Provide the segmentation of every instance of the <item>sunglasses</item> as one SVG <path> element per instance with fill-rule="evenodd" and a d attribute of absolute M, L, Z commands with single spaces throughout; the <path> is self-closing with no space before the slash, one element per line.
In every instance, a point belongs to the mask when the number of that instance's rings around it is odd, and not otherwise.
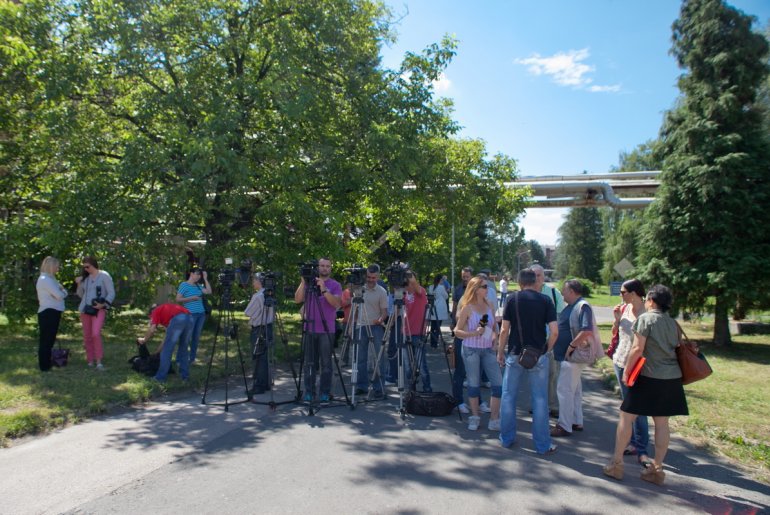
<path fill-rule="evenodd" d="M 483 284 L 479 286 L 481 288 L 488 289 L 488 285 L 487 284 Z"/>
<path fill-rule="evenodd" d="M 629 292 L 624 290 L 620 290 L 620 294 L 623 295 L 629 293 Z"/>

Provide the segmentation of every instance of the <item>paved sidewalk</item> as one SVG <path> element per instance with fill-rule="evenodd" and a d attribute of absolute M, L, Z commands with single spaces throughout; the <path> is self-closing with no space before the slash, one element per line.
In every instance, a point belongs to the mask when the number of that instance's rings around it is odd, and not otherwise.
<path fill-rule="evenodd" d="M 323 409 L 313 416 L 294 404 L 280 406 L 273 412 L 265 405 L 245 404 L 231 406 L 227 414 L 221 407 L 201 404 L 199 394 L 167 400 L 67 428 L 0 451 L 0 514 L 75 513 L 377 513 L 646 513 L 770 513 L 770 486 L 753 481 L 727 461 L 707 454 L 674 435 L 666 466 L 666 484 L 662 488 L 640 481 L 635 460 L 627 458 L 626 478 L 621 482 L 602 477 L 601 470 L 611 451 L 619 400 L 603 388 L 593 371 L 585 376 L 585 431 L 570 438 L 557 440 L 558 452 L 546 458 L 533 453 L 527 406 L 520 406 L 520 431 L 516 447 L 502 450 L 494 432 L 483 429 L 473 432 L 456 416 L 440 418 L 408 417 L 403 421 L 397 412 L 398 398 L 392 389 L 388 400 L 364 405 Z M 429 351 L 434 389 L 449 391 L 447 369 L 439 350 Z M 276 390 L 276 400 L 292 398 L 297 393 L 292 382 L 283 376 Z M 229 393 L 242 398 L 242 385 Z M 223 396 L 219 389 L 208 398 Z"/>

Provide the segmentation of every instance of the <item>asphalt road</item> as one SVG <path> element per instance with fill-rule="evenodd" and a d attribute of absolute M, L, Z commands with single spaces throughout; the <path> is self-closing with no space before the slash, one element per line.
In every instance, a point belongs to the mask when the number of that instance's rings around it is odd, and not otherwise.
<path fill-rule="evenodd" d="M 391 514 L 456 513 L 770 513 L 770 486 L 754 481 L 728 461 L 710 455 L 674 435 L 667 460 L 665 487 L 642 482 L 634 458 L 626 459 L 626 478 L 620 482 L 601 476 L 601 467 L 611 455 L 619 399 L 602 387 L 597 377 L 590 372 L 584 379 L 585 432 L 558 441 L 558 452 L 544 458 L 533 453 L 527 405 L 520 407 L 518 443 L 510 450 L 499 447 L 495 433 L 484 428 L 472 433 L 456 415 L 442 418 L 400 417 L 394 389 L 387 401 L 323 409 L 310 417 L 304 407 L 286 403 L 273 412 L 266 405 L 233 404 L 227 413 L 219 406 L 201 404 L 200 393 L 168 399 L 67 428 L 43 437 L 30 439 L 0 452 L 0 514 L 81 513 L 225 514 L 232 513 L 382 513 Z M 449 391 L 447 369 L 439 352 L 433 350 L 430 359 L 434 388 Z M 292 380 L 283 377 L 276 388 L 276 400 L 291 399 L 297 393 Z M 243 379 L 233 379 L 230 397 L 243 398 Z M 208 402 L 223 398 L 223 388 L 209 391 Z"/>

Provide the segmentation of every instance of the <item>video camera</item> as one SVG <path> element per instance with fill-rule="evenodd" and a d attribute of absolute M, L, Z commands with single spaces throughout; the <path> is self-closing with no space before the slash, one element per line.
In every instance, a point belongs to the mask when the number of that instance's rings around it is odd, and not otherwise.
<path fill-rule="evenodd" d="M 229 287 L 237 280 L 239 285 L 243 287 L 248 286 L 250 281 L 252 266 L 252 261 L 249 259 L 242 260 L 240 266 L 234 269 L 232 266 L 233 262 L 233 258 L 225 258 L 225 267 L 221 269 L 218 275 L 219 284 L 223 287 Z"/>
<path fill-rule="evenodd" d="M 407 286 L 409 281 L 414 274 L 409 268 L 409 263 L 395 262 L 384 270 L 388 283 L 393 288 L 403 288 Z"/>
<path fill-rule="evenodd" d="M 262 272 L 254 274 L 259 279 L 266 294 L 273 294 L 277 286 L 277 273 L 270 271 Z"/>
<path fill-rule="evenodd" d="M 304 263 L 300 263 L 299 268 L 299 272 L 301 276 L 305 281 L 306 284 L 315 284 L 315 279 L 319 278 L 318 260 L 312 260 Z"/>
<path fill-rule="evenodd" d="M 354 264 L 351 268 L 345 268 L 344 271 L 349 273 L 346 282 L 354 286 L 362 286 L 365 284 L 366 280 L 367 269 L 358 264 Z"/>

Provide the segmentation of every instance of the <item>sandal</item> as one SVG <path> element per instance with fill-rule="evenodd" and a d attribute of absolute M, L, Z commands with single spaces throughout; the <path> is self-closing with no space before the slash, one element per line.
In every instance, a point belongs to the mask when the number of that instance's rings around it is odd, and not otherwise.
<path fill-rule="evenodd" d="M 644 468 L 648 468 L 654 466 L 654 462 L 648 455 L 644 454 L 638 456 L 638 463 Z"/>
<path fill-rule="evenodd" d="M 661 486 L 664 484 L 665 477 L 665 473 L 662 468 L 662 466 L 657 466 L 652 462 L 650 466 L 642 470 L 641 475 L 640 474 L 641 479 L 652 483 Z"/>
<path fill-rule="evenodd" d="M 624 466 L 623 462 L 618 462 L 612 461 L 603 467 L 603 473 L 607 476 L 611 477 L 618 480 L 622 480 L 624 472 Z"/>
<path fill-rule="evenodd" d="M 629 444 L 623 452 L 623 455 L 628 456 L 633 456 L 638 454 L 636 448 Z"/>

